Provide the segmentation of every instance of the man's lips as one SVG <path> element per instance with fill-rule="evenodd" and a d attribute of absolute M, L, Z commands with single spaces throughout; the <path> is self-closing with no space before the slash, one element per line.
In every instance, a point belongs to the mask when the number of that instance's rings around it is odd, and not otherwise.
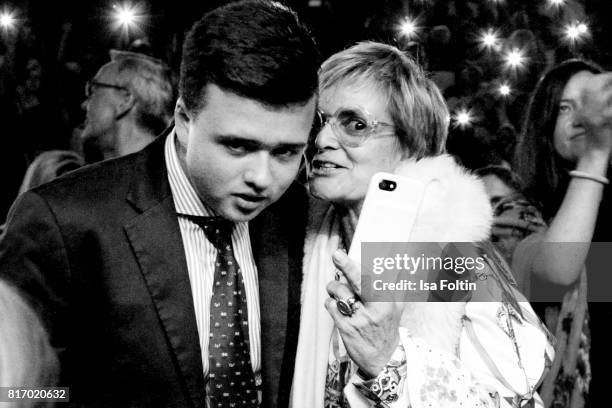
<path fill-rule="evenodd" d="M 250 194 L 245 194 L 237 193 L 239 194 L 234 194 L 235 196 L 240 198 L 248 202 L 253 203 L 259 203 L 266 200 L 268 198 L 265 196 Z"/>

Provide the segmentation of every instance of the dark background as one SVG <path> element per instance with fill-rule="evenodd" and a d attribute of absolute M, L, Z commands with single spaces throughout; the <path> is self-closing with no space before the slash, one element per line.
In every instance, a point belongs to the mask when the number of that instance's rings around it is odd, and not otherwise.
<path fill-rule="evenodd" d="M 447 24 L 457 37 L 466 36 L 471 33 L 461 30 L 481 23 L 483 28 L 491 24 L 509 34 L 509 30 L 520 26 L 533 28 L 534 23 L 543 23 L 548 26 L 537 29 L 560 29 L 567 20 L 567 10 L 582 10 L 569 16 L 569 21 L 574 16 L 584 15 L 589 23 L 602 62 L 610 62 L 612 46 L 607 39 L 610 33 L 610 14 L 607 0 L 568 0 L 560 7 L 547 7 L 547 0 L 348 0 L 287 0 L 283 2 L 296 10 L 311 26 L 323 51 L 324 56 L 358 40 L 365 39 L 392 40 L 396 33 L 394 26 L 404 15 L 420 15 L 426 28 L 441 24 Z M 24 24 L 30 27 L 45 58 L 54 58 L 64 30 L 68 31 L 66 55 L 85 57 L 91 51 L 99 58 L 105 58 L 96 53 L 112 47 L 120 47 L 128 44 L 125 34 L 111 28 L 112 16 L 112 5 L 127 4 L 137 5 L 144 15 L 139 30 L 131 30 L 129 40 L 144 36 L 148 37 L 157 53 L 177 62 L 183 34 L 204 12 L 228 2 L 220 0 L 197 1 L 177 0 L 147 0 L 128 3 L 119 1 L 99 0 L 80 1 L 76 0 L 44 1 L 23 0 L 3 3 L 6 9 L 15 10 L 22 32 Z M 472 8 L 479 8 L 479 16 L 473 16 Z M 549 10 L 537 14 L 539 8 Z"/>
<path fill-rule="evenodd" d="M 538 78 L 547 67 L 568 57 L 582 57 L 592 59 L 607 67 L 612 66 L 611 14 L 607 9 L 609 0 L 566 0 L 561 6 L 551 6 L 548 0 L 286 0 L 310 27 L 320 47 L 323 58 L 360 40 L 372 39 L 394 44 L 413 55 L 432 75 L 442 90 L 453 113 L 467 108 L 473 112 L 474 122 L 466 126 L 452 126 L 447 149 L 459 157 L 467 167 L 476 168 L 487 164 L 508 161 L 515 143 L 528 97 Z M 0 30 L 0 108 L 3 124 L 0 134 L 0 171 L 3 175 L 3 200 L 0 204 L 0 219 L 13 200 L 26 167 L 40 152 L 52 149 L 79 149 L 75 144 L 84 115 L 81 105 L 84 98 L 84 85 L 109 58 L 109 49 L 130 49 L 147 53 L 165 61 L 177 72 L 185 31 L 207 11 L 228 1 L 148 0 L 128 3 L 138 8 L 140 17 L 139 25 L 127 31 L 114 27 L 113 5 L 121 5 L 127 2 L 100 0 L 87 1 L 69 0 L 58 1 L 24 0 L 0 3 L 0 10 L 12 11 L 16 19 L 14 27 Z M 577 20 L 588 24 L 589 32 L 581 41 L 571 45 L 564 37 L 564 26 Z M 504 68 L 504 53 L 515 47 L 523 49 L 528 60 L 522 69 L 514 70 Z M 501 44 L 497 51 L 482 49 L 478 40 L 479 32 L 489 28 L 497 29 Z M 399 24 L 407 16 L 418 18 L 420 28 L 416 37 L 408 38 L 400 33 Z M 512 87 L 512 94 L 502 98 L 497 90 L 503 81 Z"/>

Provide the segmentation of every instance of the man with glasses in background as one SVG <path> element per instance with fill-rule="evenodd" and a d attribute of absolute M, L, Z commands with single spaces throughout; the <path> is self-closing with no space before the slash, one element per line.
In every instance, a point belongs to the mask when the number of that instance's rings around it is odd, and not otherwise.
<path fill-rule="evenodd" d="M 86 98 L 82 105 L 86 113 L 86 119 L 81 136 L 82 149 L 87 163 L 95 162 L 121 156 L 138 151 L 147 145 L 169 125 L 172 119 L 175 97 L 171 71 L 163 62 L 143 54 L 112 50 L 110 62 L 102 66 L 93 79 L 87 82 L 85 90 Z"/>

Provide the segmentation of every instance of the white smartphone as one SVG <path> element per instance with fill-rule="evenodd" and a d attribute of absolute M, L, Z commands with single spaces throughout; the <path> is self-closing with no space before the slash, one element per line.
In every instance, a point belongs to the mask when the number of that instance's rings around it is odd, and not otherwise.
<path fill-rule="evenodd" d="M 414 224 L 422 202 L 425 190 L 425 183 L 418 180 L 392 174 L 380 172 L 375 174 L 372 178 L 363 204 L 356 229 L 350 246 L 349 257 L 361 264 L 361 242 L 405 242 L 409 241 L 412 228 Z"/>

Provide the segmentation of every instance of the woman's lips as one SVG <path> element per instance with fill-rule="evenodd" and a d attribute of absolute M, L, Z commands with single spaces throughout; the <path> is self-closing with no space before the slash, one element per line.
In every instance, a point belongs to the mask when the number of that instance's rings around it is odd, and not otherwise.
<path fill-rule="evenodd" d="M 573 140 L 586 136 L 586 134 L 587 133 L 584 132 L 580 133 L 570 136 L 569 140 Z"/>
<path fill-rule="evenodd" d="M 343 168 L 343 166 L 341 166 L 333 162 L 325 160 L 316 159 L 312 160 L 313 168 L 318 169 L 326 169 Z"/>
<path fill-rule="evenodd" d="M 345 168 L 331 161 L 316 159 L 315 158 L 312 162 L 311 176 L 328 176 L 333 175 L 338 172 Z"/>

